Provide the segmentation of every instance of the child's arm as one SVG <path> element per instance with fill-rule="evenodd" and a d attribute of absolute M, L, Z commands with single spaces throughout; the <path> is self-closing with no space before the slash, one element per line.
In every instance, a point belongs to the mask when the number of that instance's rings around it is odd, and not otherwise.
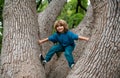
<path fill-rule="evenodd" d="M 80 40 L 84 40 L 88 41 L 90 39 L 87 37 L 79 36 L 78 39 Z"/>
<path fill-rule="evenodd" d="M 48 38 L 46 38 L 38 41 L 39 43 L 40 44 L 45 42 L 48 41 Z"/>

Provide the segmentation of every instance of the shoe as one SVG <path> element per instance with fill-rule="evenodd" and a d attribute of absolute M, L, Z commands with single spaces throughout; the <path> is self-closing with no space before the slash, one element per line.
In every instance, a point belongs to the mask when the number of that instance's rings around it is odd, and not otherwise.
<path fill-rule="evenodd" d="M 39 55 L 40 60 L 43 60 L 41 61 L 45 60 L 42 54 Z"/>
<path fill-rule="evenodd" d="M 45 60 L 43 60 L 42 63 L 44 65 L 48 62 Z"/>
<path fill-rule="evenodd" d="M 72 64 L 71 67 L 72 69 L 74 66 L 74 64 Z"/>
<path fill-rule="evenodd" d="M 44 58 L 42 54 L 40 54 L 39 57 L 42 64 L 44 66 L 47 62 Z"/>

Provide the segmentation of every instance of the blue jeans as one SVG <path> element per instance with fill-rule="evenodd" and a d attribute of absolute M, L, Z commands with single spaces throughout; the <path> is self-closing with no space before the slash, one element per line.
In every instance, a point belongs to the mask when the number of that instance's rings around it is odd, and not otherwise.
<path fill-rule="evenodd" d="M 45 59 L 47 62 L 50 61 L 53 55 L 58 52 L 63 52 L 64 50 L 64 54 L 67 60 L 69 66 L 70 68 L 73 63 L 74 65 L 74 61 L 72 53 L 75 47 L 76 46 L 70 46 L 72 45 L 65 47 L 61 46 L 63 45 L 57 44 L 55 45 L 53 45 L 50 49 L 46 55 Z"/>

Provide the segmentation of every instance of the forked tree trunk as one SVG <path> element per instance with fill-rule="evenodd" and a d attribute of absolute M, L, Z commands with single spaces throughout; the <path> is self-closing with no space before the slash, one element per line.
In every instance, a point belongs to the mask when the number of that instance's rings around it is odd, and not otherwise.
<path fill-rule="evenodd" d="M 1 70 L 2 76 L 4 78 L 45 78 L 45 73 L 43 68 L 38 59 L 38 53 L 39 49 L 38 42 L 38 26 L 36 10 L 35 0 L 28 0 L 30 1 L 24 0 L 5 0 L 4 10 L 3 14 L 4 26 L 3 40 L 2 51 L 1 59 L 2 57 L 2 72 Z"/>
<path fill-rule="evenodd" d="M 4 34 L 3 38 L 2 57 L 1 55 L 2 61 L 2 77 L 5 78 L 45 78 L 45 73 L 39 62 L 38 57 L 38 55 L 39 47 L 37 43 L 38 39 L 38 24 L 36 19 L 35 3 L 33 0 L 27 1 L 21 0 L 13 1 L 9 1 L 5 0 L 4 15 Z M 93 25 L 94 23 L 94 28 L 92 31 L 92 37 L 89 43 L 84 52 L 84 55 L 79 60 L 67 77 L 68 78 L 119 78 L 120 76 L 120 51 L 120 40 L 119 33 L 120 29 L 119 22 L 119 5 L 120 5 L 118 0 L 103 0 L 99 2 L 99 1 L 95 0 L 91 0 L 91 1 L 93 8 L 94 16 L 94 20 Z M 56 68 L 53 76 L 50 76 L 50 78 L 61 78 L 60 76 L 64 77 L 62 73 L 59 73 L 60 71 L 61 66 L 55 66 Z M 68 71 L 66 68 L 62 67 L 63 71 Z M 62 60 L 61 57 L 59 60 L 63 61 Z M 63 64 L 65 63 L 60 63 Z M 64 73 L 67 74 L 66 72 Z"/>
<path fill-rule="evenodd" d="M 91 39 L 88 46 L 86 48 L 84 52 L 84 56 L 79 59 L 79 60 L 67 77 L 68 78 L 119 78 L 120 76 L 120 37 L 119 30 L 120 32 L 119 20 L 120 12 L 119 8 L 120 4 L 119 3 L 120 1 L 116 0 L 107 0 L 101 1 L 91 0 L 92 6 L 93 4 L 94 20 L 94 24 L 93 22 L 95 29 L 93 31 Z"/>

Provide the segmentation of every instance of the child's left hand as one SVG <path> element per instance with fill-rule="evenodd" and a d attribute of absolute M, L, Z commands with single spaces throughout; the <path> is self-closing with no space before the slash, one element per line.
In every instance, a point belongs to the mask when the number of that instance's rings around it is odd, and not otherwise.
<path fill-rule="evenodd" d="M 88 38 L 84 39 L 87 41 L 90 39 Z"/>
<path fill-rule="evenodd" d="M 81 40 L 85 40 L 88 41 L 90 39 L 87 37 L 79 36 L 80 41 Z"/>

